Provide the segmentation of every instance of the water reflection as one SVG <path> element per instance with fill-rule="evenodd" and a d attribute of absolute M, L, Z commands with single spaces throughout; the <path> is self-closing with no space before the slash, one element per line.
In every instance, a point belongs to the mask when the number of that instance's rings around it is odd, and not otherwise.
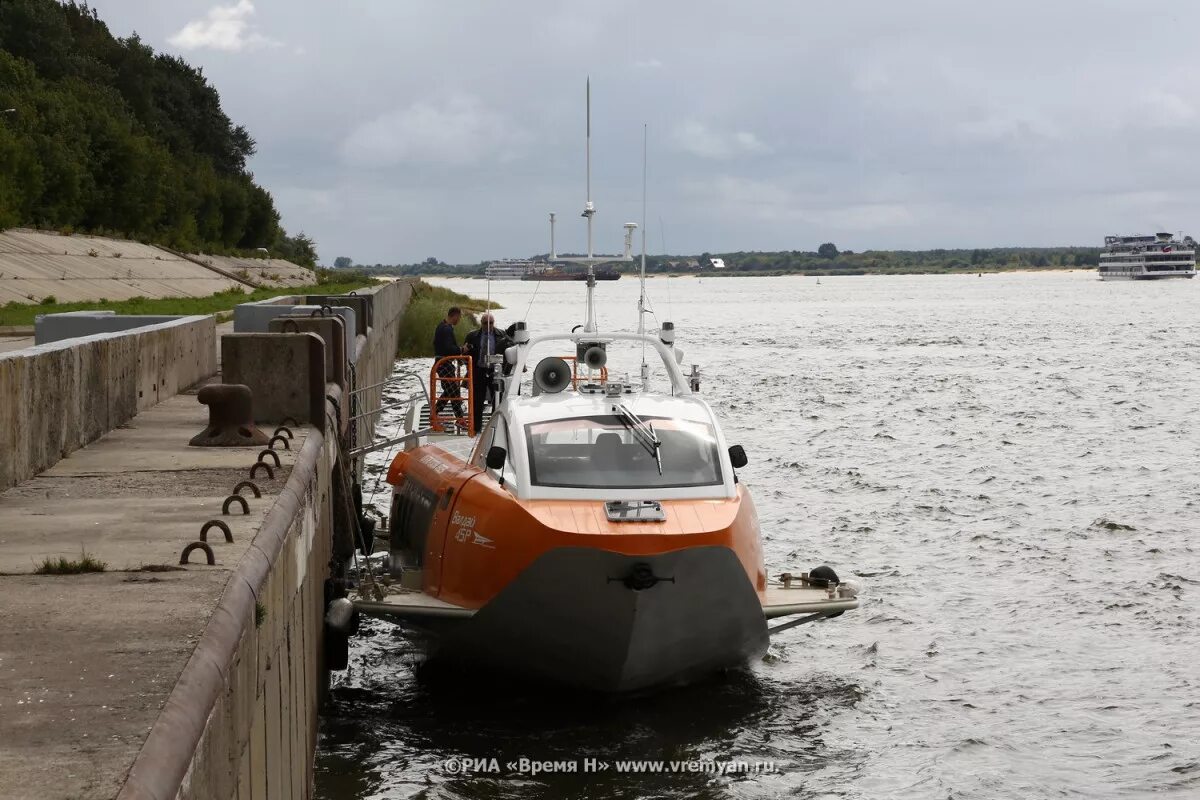
<path fill-rule="evenodd" d="M 370 621 L 363 626 L 352 674 L 332 690 L 322 724 L 321 798 L 421 796 L 439 786 L 433 796 L 499 798 L 617 796 L 628 790 L 632 777 L 616 772 L 617 761 L 741 761 L 771 763 L 776 771 L 750 776 L 703 774 L 649 774 L 636 777 L 640 797 L 735 797 L 738 782 L 786 781 L 794 786 L 805 773 L 819 774 L 835 762 L 841 771 L 852 771 L 863 757 L 827 740 L 822 730 L 831 718 L 859 703 L 865 689 L 839 675 L 812 675 L 802 683 L 789 683 L 751 669 L 729 672 L 697 685 L 635 697 L 615 698 L 520 682 L 508 677 L 426 668 L 407 637 L 385 623 Z M 580 772 L 523 776 L 504 765 L 521 760 L 579 763 Z M 499 762 L 499 773 L 448 774 L 443 762 L 452 758 Z M 584 758 L 615 765 L 603 771 L 584 773 Z"/>

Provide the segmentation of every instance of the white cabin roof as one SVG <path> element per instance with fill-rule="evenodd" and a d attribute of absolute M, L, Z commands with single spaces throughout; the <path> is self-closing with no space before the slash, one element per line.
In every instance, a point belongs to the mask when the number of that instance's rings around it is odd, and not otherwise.
<path fill-rule="evenodd" d="M 711 408 L 697 396 L 672 396 L 654 393 L 638 393 L 622 394 L 614 397 L 599 393 L 581 393 L 569 389 L 559 393 L 506 398 L 501 410 L 515 426 L 548 420 L 612 414 L 613 404 L 622 404 L 637 415 L 647 417 L 665 417 L 716 424 Z"/>

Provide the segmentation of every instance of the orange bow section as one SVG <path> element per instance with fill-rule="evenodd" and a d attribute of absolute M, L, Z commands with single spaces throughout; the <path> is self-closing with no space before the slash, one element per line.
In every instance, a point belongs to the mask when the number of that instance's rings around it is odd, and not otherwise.
<path fill-rule="evenodd" d="M 766 590 L 766 575 L 753 500 L 739 485 L 737 498 L 701 500 L 663 500 L 664 522 L 610 522 L 602 500 L 518 500 L 479 468 L 466 464 L 436 447 L 421 447 L 398 456 L 389 470 L 388 481 L 396 488 L 411 480 L 433 493 L 435 506 L 424 539 L 423 571 L 424 592 L 468 609 L 484 606 L 542 554 L 559 547 L 587 547 L 629 555 L 653 555 L 698 546 L 723 546 L 734 551 L 758 593 Z"/>

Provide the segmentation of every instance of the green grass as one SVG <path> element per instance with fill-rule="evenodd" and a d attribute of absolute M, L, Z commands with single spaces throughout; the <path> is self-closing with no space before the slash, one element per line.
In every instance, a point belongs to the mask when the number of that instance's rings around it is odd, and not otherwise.
<path fill-rule="evenodd" d="M 459 306 L 463 311 L 463 317 L 455 328 L 457 341 L 461 344 L 467 332 L 478 326 L 476 313 L 488 309 L 487 301 L 475 298 L 441 287 L 433 286 L 419 280 L 414 287 L 414 292 L 400 326 L 397 354 L 398 358 L 423 357 L 433 357 L 432 342 L 435 328 L 445 317 L 447 310 L 452 306 Z M 493 309 L 502 308 L 499 304 L 493 303 L 489 306 Z M 503 325 L 504 320 L 496 320 Z"/>
<path fill-rule="evenodd" d="M 320 279 L 316 285 L 297 287 L 257 289 L 247 294 L 237 289 L 214 293 L 206 297 L 161 298 L 157 299 L 137 297 L 121 301 L 108 301 L 25 304 L 12 302 L 0 307 L 0 326 L 32 326 L 37 315 L 82 310 L 110 310 L 123 315 L 206 315 L 231 310 L 235 305 L 286 295 L 307 293 L 340 294 L 375 284 L 376 280 L 367 276 L 340 276 L 336 279 Z"/>
<path fill-rule="evenodd" d="M 84 552 L 78 560 L 71 560 L 61 557 L 54 559 L 48 558 L 36 567 L 35 573 L 42 575 L 70 575 L 88 573 L 104 572 L 107 568 L 107 563 L 99 560 Z"/>

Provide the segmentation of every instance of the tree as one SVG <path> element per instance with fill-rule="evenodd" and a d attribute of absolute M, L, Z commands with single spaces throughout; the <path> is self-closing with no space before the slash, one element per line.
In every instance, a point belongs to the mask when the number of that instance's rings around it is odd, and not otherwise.
<path fill-rule="evenodd" d="M 315 241 L 301 232 L 294 237 L 283 235 L 273 250 L 278 256 L 293 263 L 312 268 L 315 267 L 316 256 Z"/>
<path fill-rule="evenodd" d="M 270 247 L 284 236 L 271 194 L 256 184 L 245 163 L 255 150 L 254 139 L 223 112 L 218 94 L 199 70 L 177 57 L 156 53 L 135 34 L 125 39 L 115 39 L 92 7 L 75 0 L 0 0 L 0 109 L 15 107 L 19 112 L 0 118 L 0 226 L 18 225 L 124 234 L 182 249 L 230 250 Z"/>
<path fill-rule="evenodd" d="M 833 243 L 828 242 L 820 245 L 817 251 L 818 255 L 823 258 L 830 259 L 836 258 L 839 254 L 839 251 Z"/>
<path fill-rule="evenodd" d="M 343 269 L 351 267 L 353 263 L 352 258 L 344 256 L 335 257 L 334 268 Z"/>

